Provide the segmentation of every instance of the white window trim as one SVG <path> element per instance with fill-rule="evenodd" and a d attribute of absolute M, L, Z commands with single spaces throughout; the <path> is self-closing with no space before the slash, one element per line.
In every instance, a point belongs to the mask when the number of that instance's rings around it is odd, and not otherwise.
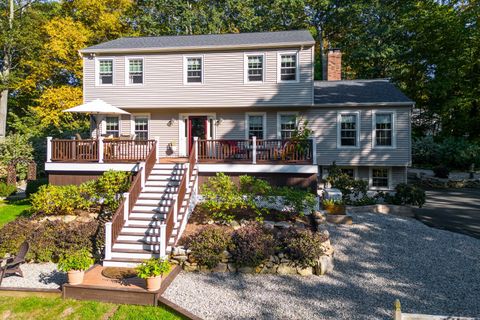
<path fill-rule="evenodd" d="M 131 113 L 130 118 L 130 132 L 132 135 L 135 134 L 135 117 L 147 117 L 148 119 L 148 135 L 147 140 L 151 140 L 151 114 L 149 113 Z"/>
<path fill-rule="evenodd" d="M 266 54 L 262 52 L 247 52 L 249 53 L 244 53 L 244 84 L 261 84 L 265 83 L 266 71 Z M 248 57 L 252 57 L 250 56 L 262 56 L 262 81 L 249 81 L 248 76 Z"/>
<path fill-rule="evenodd" d="M 204 84 L 205 70 L 205 56 L 200 54 L 196 55 L 184 55 L 183 58 L 183 84 L 186 85 L 202 85 Z M 202 66 L 201 73 L 202 71 L 201 78 L 201 82 L 189 82 L 187 81 L 188 69 L 188 59 L 190 58 L 201 58 L 202 62 Z"/>
<path fill-rule="evenodd" d="M 245 139 L 248 140 L 249 138 L 249 116 L 262 116 L 263 134 L 263 136 L 261 137 L 255 137 L 258 139 L 266 139 L 267 133 L 266 134 L 267 128 L 267 113 L 265 112 L 249 112 L 245 113 Z"/>
<path fill-rule="evenodd" d="M 101 120 L 101 135 L 105 135 L 107 134 L 106 122 L 106 118 L 109 117 L 114 117 L 118 118 L 119 122 L 119 136 L 121 136 L 122 132 L 122 122 L 121 115 L 104 115 Z"/>
<path fill-rule="evenodd" d="M 145 81 L 146 65 L 144 57 L 140 56 L 126 56 L 125 59 L 125 85 L 128 86 L 141 86 L 145 85 Z M 143 70 L 142 75 L 142 83 L 140 84 L 131 84 L 129 81 L 129 61 L 131 60 L 142 60 L 142 66 Z"/>
<path fill-rule="evenodd" d="M 392 184 L 392 168 L 390 167 L 370 167 L 369 170 L 369 189 L 372 190 L 376 190 L 380 191 L 385 190 L 391 190 Z M 384 168 L 388 169 L 388 187 L 374 187 L 373 184 L 373 169 L 386 169 Z"/>
<path fill-rule="evenodd" d="M 297 50 L 295 51 L 285 51 L 277 52 L 277 83 L 298 83 L 300 74 L 299 71 L 300 67 L 299 58 L 299 51 Z M 292 55 L 295 54 L 296 56 L 296 80 L 281 80 L 281 56 L 284 55 Z"/>
<path fill-rule="evenodd" d="M 360 112 L 358 111 L 345 112 L 347 111 L 343 112 L 337 112 L 337 149 L 360 149 L 360 137 L 361 127 L 360 122 L 361 124 Z M 356 135 L 356 146 L 342 146 L 341 143 L 341 116 L 343 115 L 356 115 L 357 122 Z"/>
<path fill-rule="evenodd" d="M 115 82 L 115 61 L 114 57 L 108 56 L 103 56 L 99 57 L 95 57 L 95 86 L 103 87 L 104 86 L 108 87 L 109 86 L 113 86 Z M 112 62 L 112 84 L 101 84 L 99 80 L 100 67 L 99 63 L 103 60 L 111 60 Z"/>
<path fill-rule="evenodd" d="M 372 148 L 375 149 L 396 149 L 396 142 L 397 138 L 396 129 L 396 111 L 388 110 L 372 110 Z M 377 113 L 384 114 L 391 114 L 392 116 L 392 145 L 390 146 L 380 146 L 376 145 L 376 117 Z"/>
<path fill-rule="evenodd" d="M 281 139 L 281 116 L 284 115 L 295 115 L 296 117 L 296 125 L 298 128 L 299 122 L 299 112 L 277 112 L 277 139 Z"/>

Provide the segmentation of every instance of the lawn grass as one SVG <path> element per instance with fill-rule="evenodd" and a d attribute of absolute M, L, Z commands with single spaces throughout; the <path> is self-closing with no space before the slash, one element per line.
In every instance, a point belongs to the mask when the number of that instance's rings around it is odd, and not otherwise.
<path fill-rule="evenodd" d="M 119 305 L 90 301 L 65 300 L 58 298 L 49 298 L 29 297 L 25 298 L 7 297 L 0 297 L 0 317 L 4 319 L 12 319 L 25 320 L 29 319 L 48 320 L 52 319 L 79 320 L 98 320 L 103 319 L 126 320 L 160 319 L 165 320 L 185 319 L 161 307 L 123 305 Z"/>
<path fill-rule="evenodd" d="M 29 200 L 25 199 L 24 200 L 10 201 L 5 201 L 7 200 L 1 201 L 0 199 L 0 227 L 9 222 L 16 219 L 19 216 L 31 207 Z"/>

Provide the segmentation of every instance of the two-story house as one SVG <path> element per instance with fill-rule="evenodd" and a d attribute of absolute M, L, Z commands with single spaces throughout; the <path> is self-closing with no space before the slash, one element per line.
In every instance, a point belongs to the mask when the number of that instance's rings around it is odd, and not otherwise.
<path fill-rule="evenodd" d="M 331 49 L 328 54 L 328 81 L 314 81 L 314 40 L 308 30 L 212 35 L 121 38 L 81 50 L 84 68 L 83 90 L 85 103 L 99 99 L 129 114 L 97 114 L 92 117 L 92 138 L 79 140 L 49 140 L 46 168 L 51 183 L 58 184 L 78 183 L 96 176 L 109 169 L 136 171 L 143 167 L 140 190 L 125 218 L 136 214 L 173 210 L 167 193 L 173 193 L 178 201 L 182 173 L 187 176 L 186 191 L 192 179 L 201 184 L 207 177 L 221 171 L 235 177 L 247 173 L 281 184 L 316 187 L 318 178 L 327 174 L 326 168 L 334 162 L 356 178 L 368 180 L 372 189 L 391 190 L 396 184 L 406 181 L 406 171 L 411 162 L 411 110 L 414 103 L 387 80 L 341 80 L 341 52 Z M 314 134 L 307 140 L 295 139 L 295 131 L 305 123 Z M 126 253 L 113 256 L 118 259 L 129 257 Z M 182 198 L 177 209 L 179 213 L 184 202 Z M 175 233 L 167 231 L 167 240 Z"/>

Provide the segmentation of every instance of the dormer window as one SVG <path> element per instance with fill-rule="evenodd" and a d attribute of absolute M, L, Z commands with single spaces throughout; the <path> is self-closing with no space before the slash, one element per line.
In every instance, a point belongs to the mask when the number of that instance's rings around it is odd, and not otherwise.
<path fill-rule="evenodd" d="M 98 61 L 98 84 L 101 85 L 112 85 L 113 83 L 113 59 L 101 59 L 99 60 Z"/>
<path fill-rule="evenodd" d="M 298 82 L 298 52 L 290 52 L 288 53 L 279 53 L 278 58 L 278 82 Z"/>
<path fill-rule="evenodd" d="M 185 70 L 185 83 L 190 84 L 199 84 L 203 83 L 203 57 L 201 56 L 197 56 L 193 57 L 186 57 L 185 60 L 185 65 L 186 63 Z"/>
<path fill-rule="evenodd" d="M 129 58 L 128 61 L 128 74 L 127 83 L 130 85 L 138 85 L 143 84 L 144 80 L 144 65 L 143 67 L 144 62 L 142 58 Z"/>

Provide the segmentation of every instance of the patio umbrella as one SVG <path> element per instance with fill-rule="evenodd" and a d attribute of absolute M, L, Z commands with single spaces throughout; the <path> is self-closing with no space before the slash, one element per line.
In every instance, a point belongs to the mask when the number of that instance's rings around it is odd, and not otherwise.
<path fill-rule="evenodd" d="M 64 112 L 83 113 L 93 115 L 112 115 L 127 114 L 131 114 L 117 107 L 111 105 L 100 99 L 96 99 L 90 102 L 62 111 Z M 99 125 L 96 120 L 97 139 L 99 136 Z"/>

